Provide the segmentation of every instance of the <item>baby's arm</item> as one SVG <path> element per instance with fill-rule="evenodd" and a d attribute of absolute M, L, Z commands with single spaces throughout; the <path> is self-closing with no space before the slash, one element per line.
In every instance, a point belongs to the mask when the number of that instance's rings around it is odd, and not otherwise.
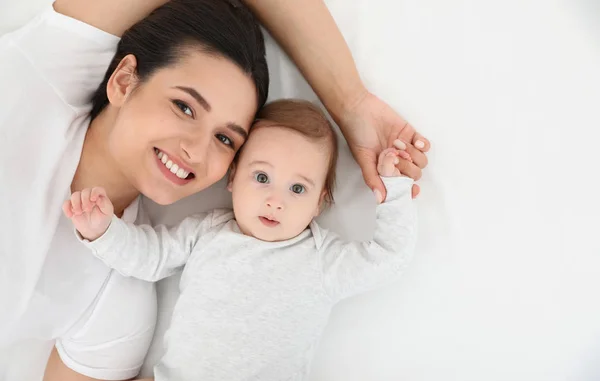
<path fill-rule="evenodd" d="M 199 237 L 211 227 L 211 215 L 199 217 L 189 217 L 176 226 L 169 229 L 162 224 L 154 228 L 148 225 L 138 225 L 128 224 L 115 216 L 113 206 L 102 188 L 97 187 L 73 193 L 70 200 L 66 201 L 63 206 L 63 211 L 72 221 L 76 229 L 83 239 L 84 244 L 91 249 L 94 255 L 121 274 L 148 281 L 156 281 L 169 276 L 173 274 L 185 264 Z"/>
<path fill-rule="evenodd" d="M 385 202 L 378 205 L 376 209 L 376 225 L 373 240 L 368 242 L 345 242 L 336 235 L 328 232 L 324 238 L 320 250 L 324 272 L 324 286 L 326 290 L 333 298 L 337 300 L 387 284 L 396 279 L 409 262 L 413 255 L 416 238 L 416 209 L 412 198 L 411 191 L 413 180 L 402 176 L 395 167 L 396 157 L 399 153 L 392 149 L 387 149 L 379 157 L 378 170 L 387 190 L 387 197 Z"/>

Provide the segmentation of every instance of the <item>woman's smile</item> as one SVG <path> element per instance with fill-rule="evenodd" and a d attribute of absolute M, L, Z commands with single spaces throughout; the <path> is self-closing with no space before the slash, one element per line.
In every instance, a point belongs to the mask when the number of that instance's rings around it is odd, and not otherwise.
<path fill-rule="evenodd" d="M 194 172 L 180 160 L 174 156 L 171 156 L 155 147 L 154 152 L 155 160 L 160 170 L 167 179 L 178 185 L 183 185 L 187 184 L 195 178 Z"/>

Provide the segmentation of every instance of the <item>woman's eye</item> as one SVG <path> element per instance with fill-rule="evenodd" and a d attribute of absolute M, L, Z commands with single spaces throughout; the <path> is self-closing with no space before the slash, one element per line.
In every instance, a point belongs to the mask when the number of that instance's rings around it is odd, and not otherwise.
<path fill-rule="evenodd" d="M 290 188 L 294 193 L 299 194 L 301 194 L 305 192 L 305 188 L 303 185 L 299 184 L 295 184 Z"/>
<path fill-rule="evenodd" d="M 262 173 L 259 173 L 255 174 L 255 180 L 259 183 L 265 184 L 268 183 L 268 179 L 269 180 L 267 175 L 261 172 Z"/>
<path fill-rule="evenodd" d="M 191 108 L 184 102 L 179 100 L 174 100 L 173 103 L 185 114 L 191 117 L 193 117 L 193 113 Z"/>
<path fill-rule="evenodd" d="M 221 134 L 217 134 L 216 137 L 224 144 L 228 146 L 233 148 L 234 145 L 231 139 L 226 136 Z"/>

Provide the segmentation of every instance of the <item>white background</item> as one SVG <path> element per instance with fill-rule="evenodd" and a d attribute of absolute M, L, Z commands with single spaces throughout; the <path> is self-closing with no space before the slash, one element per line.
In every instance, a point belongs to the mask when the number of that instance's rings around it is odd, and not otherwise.
<path fill-rule="evenodd" d="M 600 2 L 593 0 L 563 1 L 505 0 L 501 1 L 463 0 L 328 0 L 328 4 L 351 47 L 364 80 L 373 91 L 385 99 L 433 142 L 429 165 L 421 182 L 422 194 L 418 201 L 421 219 L 418 251 L 415 262 L 399 285 L 347 301 L 335 310 L 314 363 L 313 380 L 424 380 L 574 381 L 600 379 L 600 170 L 600 154 L 597 148 L 600 125 Z M 332 228 L 351 237 L 368 237 L 372 225 L 363 217 L 371 212 L 370 196 L 345 148 L 341 156 L 338 207 L 321 219 Z M 314 97 L 287 60 L 272 44 L 269 49 L 273 79 L 272 96 Z M 48 0 L 0 1 L 0 33 L 15 28 L 33 16 Z M 187 199 L 167 210 L 152 207 L 154 217 L 175 220 L 199 199 Z M 176 281 L 162 287 L 174 289 Z M 23 349 L 23 361 L 31 366 Z"/>

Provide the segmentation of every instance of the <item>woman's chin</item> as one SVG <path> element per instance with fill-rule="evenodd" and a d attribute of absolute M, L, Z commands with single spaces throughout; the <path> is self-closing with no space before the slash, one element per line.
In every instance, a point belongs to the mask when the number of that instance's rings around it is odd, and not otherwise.
<path fill-rule="evenodd" d="M 168 191 L 170 190 L 163 190 L 158 187 L 153 187 L 151 186 L 141 192 L 144 196 L 148 198 L 157 204 L 165 206 L 170 205 L 178 201 L 187 195 L 178 194 L 178 192 Z"/>
<path fill-rule="evenodd" d="M 169 197 L 154 198 L 148 197 L 149 198 L 154 202 L 159 205 L 164 206 L 170 205 L 174 203 L 180 199 L 167 198 Z"/>

